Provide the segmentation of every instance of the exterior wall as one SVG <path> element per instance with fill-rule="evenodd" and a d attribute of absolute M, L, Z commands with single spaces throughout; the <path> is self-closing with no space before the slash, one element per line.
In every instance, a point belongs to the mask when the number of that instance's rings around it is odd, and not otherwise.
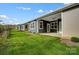
<path fill-rule="evenodd" d="M 31 32 L 42 33 L 47 32 L 47 23 L 49 23 L 49 22 L 42 20 L 35 20 L 37 21 L 33 21 L 29 23 L 28 24 L 28 31 Z M 38 22 L 43 21 L 43 29 L 40 29 L 40 23 Z M 34 28 L 31 28 L 31 24 L 34 23 Z"/>
<path fill-rule="evenodd" d="M 21 25 L 21 30 L 24 31 L 25 31 L 25 25 Z"/>
<path fill-rule="evenodd" d="M 58 30 L 58 28 L 55 29 L 51 28 L 51 23 L 54 22 L 58 22 L 58 20 L 50 21 L 41 20 L 38 22 L 43 21 L 43 28 L 41 29 L 39 28 L 39 32 L 42 33 L 46 33 L 47 31 L 47 24 L 50 24 L 50 32 L 55 32 L 55 34 Z M 40 23 L 39 26 L 38 27 L 40 27 Z M 58 25 L 57 23 L 56 27 Z M 60 25 L 60 24 L 59 23 L 59 25 Z"/>
<path fill-rule="evenodd" d="M 28 30 L 30 33 L 30 23 L 26 24 L 28 25 Z"/>
<path fill-rule="evenodd" d="M 36 29 L 37 31 L 35 32 L 39 33 L 39 20 L 37 20 L 36 23 Z"/>
<path fill-rule="evenodd" d="M 17 26 L 19 31 L 20 31 L 20 26 L 19 25 Z"/>
<path fill-rule="evenodd" d="M 25 25 L 25 29 L 27 30 L 27 26 L 28 27 L 26 23 Z"/>
<path fill-rule="evenodd" d="M 50 32 L 55 32 L 55 33 L 60 29 L 56 28 L 56 29 L 51 28 L 51 22 L 58 22 L 58 18 L 57 20 L 47 21 L 39 19 L 35 21 L 33 21 L 28 23 L 28 31 L 31 32 L 42 33 L 46 33 L 47 31 L 47 24 L 50 24 Z M 40 21 L 44 22 L 43 23 L 43 28 L 40 28 Z M 34 23 L 34 28 L 31 28 L 31 24 Z M 58 27 L 58 26 L 57 25 L 57 27 Z"/>
<path fill-rule="evenodd" d="M 58 20 L 53 20 L 55 21 L 51 21 L 50 26 L 51 30 L 50 28 L 50 32 L 55 32 L 56 33 L 58 31 Z M 56 22 L 57 24 L 55 24 L 56 28 L 52 28 L 51 25 L 52 22 Z"/>
<path fill-rule="evenodd" d="M 40 21 L 44 22 L 41 20 L 38 21 L 38 31 L 39 31 L 39 33 L 43 33 L 44 32 L 44 28 L 40 28 Z M 43 23 L 43 24 L 45 24 Z M 44 25 L 43 26 L 44 26 Z"/>
<path fill-rule="evenodd" d="M 69 36 L 78 35 L 79 37 L 79 7 L 77 8 L 71 9 L 63 12 L 62 15 L 62 36 Z"/>
<path fill-rule="evenodd" d="M 50 23 L 47 21 L 41 20 L 38 22 L 43 21 L 43 27 L 44 28 L 40 29 L 40 24 L 39 24 L 38 28 L 39 26 L 39 32 L 42 33 L 47 32 L 47 23 Z"/>
<path fill-rule="evenodd" d="M 17 28 L 19 31 L 24 31 L 25 29 L 25 25 L 18 25 Z"/>
<path fill-rule="evenodd" d="M 62 30 L 62 19 L 58 19 L 58 27 L 57 25 L 58 29 L 57 32 L 61 34 Z"/>
<path fill-rule="evenodd" d="M 28 31 L 31 32 L 38 32 L 37 29 L 37 21 L 33 21 L 29 23 L 28 24 Z M 34 22 L 34 27 L 32 29 L 31 26 Z"/>
<path fill-rule="evenodd" d="M 62 30 L 62 26 L 61 28 L 62 24 L 61 26 L 61 21 L 59 21 L 58 27 L 59 25 L 58 30 L 60 33 Z"/>

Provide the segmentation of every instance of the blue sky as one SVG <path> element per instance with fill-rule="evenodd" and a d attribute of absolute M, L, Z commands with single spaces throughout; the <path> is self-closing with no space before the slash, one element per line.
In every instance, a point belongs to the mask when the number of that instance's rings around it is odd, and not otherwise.
<path fill-rule="evenodd" d="M 63 7 L 65 5 L 62 3 L 0 3 L 0 20 L 1 20 L 6 24 L 18 24 L 27 22 L 34 19 L 35 18 L 45 14 L 49 12 L 51 12 L 55 10 L 56 9 Z"/>

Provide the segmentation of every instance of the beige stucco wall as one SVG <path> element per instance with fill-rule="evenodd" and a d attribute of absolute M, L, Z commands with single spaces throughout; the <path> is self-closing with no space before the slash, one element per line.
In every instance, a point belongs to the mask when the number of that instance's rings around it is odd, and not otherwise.
<path fill-rule="evenodd" d="M 65 36 L 72 36 L 76 35 L 77 36 L 78 35 L 79 37 L 79 8 L 77 8 L 63 12 L 62 13 L 62 35 Z"/>

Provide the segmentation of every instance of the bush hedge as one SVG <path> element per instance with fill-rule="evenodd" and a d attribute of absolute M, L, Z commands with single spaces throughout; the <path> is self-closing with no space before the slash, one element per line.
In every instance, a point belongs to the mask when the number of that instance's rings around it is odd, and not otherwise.
<path fill-rule="evenodd" d="M 3 25 L 0 25 L 0 32 L 1 36 L 0 34 L 1 37 L 8 38 L 8 37 L 10 34 L 11 28 L 7 26 Z"/>
<path fill-rule="evenodd" d="M 79 37 L 71 37 L 71 41 L 75 42 L 79 42 Z"/>

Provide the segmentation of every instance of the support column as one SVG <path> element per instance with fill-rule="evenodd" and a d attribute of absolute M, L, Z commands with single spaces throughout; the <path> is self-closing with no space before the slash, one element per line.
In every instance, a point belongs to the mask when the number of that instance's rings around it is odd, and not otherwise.
<path fill-rule="evenodd" d="M 57 35 L 59 32 L 59 27 L 58 18 L 56 22 L 57 24 Z"/>
<path fill-rule="evenodd" d="M 36 24 L 37 28 L 37 34 L 39 31 L 39 20 L 37 20 L 37 26 Z"/>

